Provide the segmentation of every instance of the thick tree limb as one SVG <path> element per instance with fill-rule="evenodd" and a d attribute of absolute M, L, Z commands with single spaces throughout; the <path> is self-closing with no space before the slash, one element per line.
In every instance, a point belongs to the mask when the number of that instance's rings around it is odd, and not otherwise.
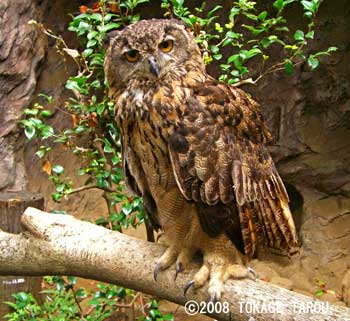
<path fill-rule="evenodd" d="M 23 234 L 17 235 L 0 232 L 0 275 L 72 275 L 116 284 L 154 295 L 174 302 L 183 305 L 189 300 L 194 300 L 198 302 L 209 300 L 206 287 L 195 291 L 190 290 L 187 299 L 183 295 L 183 288 L 198 267 L 194 262 L 188 270 L 180 274 L 174 283 L 175 267 L 160 273 L 156 283 L 153 279 L 153 271 L 155 260 L 164 250 L 163 245 L 149 243 L 85 222 L 75 219 L 71 216 L 51 214 L 29 207 L 22 216 L 22 223 L 25 230 Z M 229 313 L 211 314 L 219 320 L 229 320 L 248 321 L 251 315 L 257 321 L 267 320 L 300 321 L 309 320 L 350 321 L 350 310 L 346 308 L 330 305 L 327 313 L 319 313 L 318 301 L 306 296 L 260 281 L 242 280 L 227 282 L 225 294 L 220 302 L 229 302 Z M 299 311 L 309 305 L 309 311 Z M 255 307 L 247 302 L 255 302 Z M 252 308 L 256 308 L 252 313 L 248 313 Z M 272 313 L 276 310 L 283 313 Z"/>

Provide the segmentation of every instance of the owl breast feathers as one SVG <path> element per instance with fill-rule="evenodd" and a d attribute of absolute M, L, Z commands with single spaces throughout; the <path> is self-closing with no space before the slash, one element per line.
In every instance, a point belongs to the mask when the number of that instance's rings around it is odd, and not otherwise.
<path fill-rule="evenodd" d="M 116 101 L 116 120 L 121 130 L 123 151 L 123 166 L 127 184 L 137 194 L 143 196 L 145 207 L 155 228 L 163 227 L 165 220 L 161 204 L 165 194 L 175 187 L 185 202 L 194 203 L 202 229 L 213 238 L 225 232 L 235 244 L 243 240 L 245 254 L 252 257 L 259 244 L 266 244 L 271 247 L 289 249 L 297 245 L 296 229 L 288 205 L 288 195 L 266 146 L 272 139 L 266 127 L 258 105 L 244 91 L 215 80 L 205 72 L 200 51 L 192 36 L 181 23 L 173 20 L 149 20 L 140 22 L 112 35 L 105 63 L 105 70 L 110 87 L 110 97 Z"/>

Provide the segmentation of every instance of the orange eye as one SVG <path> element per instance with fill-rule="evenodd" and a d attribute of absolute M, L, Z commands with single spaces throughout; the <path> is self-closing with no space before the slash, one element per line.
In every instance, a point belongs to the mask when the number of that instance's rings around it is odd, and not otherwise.
<path fill-rule="evenodd" d="M 138 51 L 136 50 L 131 50 L 124 53 L 124 55 L 125 59 L 129 62 L 133 62 L 132 63 L 136 62 L 140 59 L 140 55 Z"/>
<path fill-rule="evenodd" d="M 167 40 L 165 41 L 164 41 L 159 44 L 159 48 L 164 52 L 170 52 L 173 48 L 174 44 L 173 40 Z"/>

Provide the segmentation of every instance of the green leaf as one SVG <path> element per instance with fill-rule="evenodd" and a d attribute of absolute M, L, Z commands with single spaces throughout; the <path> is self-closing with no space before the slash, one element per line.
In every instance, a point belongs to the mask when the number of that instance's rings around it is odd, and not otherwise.
<path fill-rule="evenodd" d="M 46 150 L 42 149 L 38 151 L 34 154 L 36 155 L 40 158 L 43 158 L 44 157 L 46 152 L 44 151 Z"/>
<path fill-rule="evenodd" d="M 125 214 L 123 213 L 118 213 L 120 214 L 112 213 L 114 214 L 110 215 L 110 221 L 113 222 L 120 222 L 124 220 L 125 216 Z"/>
<path fill-rule="evenodd" d="M 117 292 L 117 296 L 123 298 L 126 296 L 126 292 L 125 288 L 121 287 L 119 287 Z"/>
<path fill-rule="evenodd" d="M 132 211 L 132 205 L 129 203 L 125 203 L 122 208 L 122 212 L 126 215 L 130 214 Z"/>
<path fill-rule="evenodd" d="M 37 96 L 42 97 L 50 104 L 52 101 L 52 96 L 42 93 Z"/>
<path fill-rule="evenodd" d="M 29 301 L 30 297 L 27 293 L 23 292 L 20 292 L 13 295 L 14 296 L 16 300 L 25 302 Z"/>
<path fill-rule="evenodd" d="M 216 6 L 211 10 L 208 12 L 207 16 L 208 18 L 212 17 L 215 12 L 223 8 L 221 7 L 223 6 L 218 5 Z"/>
<path fill-rule="evenodd" d="M 109 145 L 105 145 L 103 150 L 104 150 L 105 153 L 113 153 L 114 151 L 114 149 Z"/>
<path fill-rule="evenodd" d="M 242 34 L 231 31 L 228 31 L 225 36 L 225 37 L 233 39 L 239 39 L 242 35 Z"/>
<path fill-rule="evenodd" d="M 90 64 L 93 65 L 98 65 L 103 66 L 104 60 L 104 58 L 102 54 L 93 54 L 95 55 L 91 55 L 91 59 L 92 57 Z"/>
<path fill-rule="evenodd" d="M 283 27 L 278 27 L 277 26 L 276 31 L 284 31 L 289 32 L 289 28 L 287 26 L 281 26 Z"/>
<path fill-rule="evenodd" d="M 87 22 L 81 21 L 80 22 L 77 28 L 75 28 L 71 31 L 75 31 L 79 37 L 80 36 L 81 36 L 89 31 L 91 27 Z M 71 30 L 70 28 L 68 29 Z"/>
<path fill-rule="evenodd" d="M 278 10 L 278 14 L 279 13 L 283 10 L 285 6 L 296 1 L 297 0 L 276 0 L 273 4 L 273 6 Z"/>
<path fill-rule="evenodd" d="M 60 136 L 58 137 L 53 141 L 56 143 L 61 143 L 63 144 L 67 142 L 68 141 L 68 137 L 64 136 Z"/>
<path fill-rule="evenodd" d="M 237 54 L 233 54 L 235 55 L 232 55 L 228 58 L 227 63 L 230 64 L 233 62 L 234 63 L 239 60 L 241 60 L 240 56 Z M 230 65 L 220 65 L 223 67 L 221 68 L 226 68 L 226 66 L 227 66 L 229 69 Z M 241 65 L 241 62 L 240 63 Z"/>
<path fill-rule="evenodd" d="M 258 19 L 262 21 L 264 21 L 267 16 L 267 11 L 265 11 L 261 12 L 258 16 Z"/>
<path fill-rule="evenodd" d="M 312 19 L 313 15 L 312 12 L 308 11 L 304 13 L 304 16 L 310 19 Z"/>
<path fill-rule="evenodd" d="M 311 68 L 313 70 L 317 68 L 319 64 L 319 60 L 316 58 L 312 56 L 311 55 L 308 59 L 308 64 Z"/>
<path fill-rule="evenodd" d="M 88 92 L 85 87 L 84 89 L 82 86 L 83 84 L 82 82 L 80 85 L 76 79 L 69 79 L 66 84 L 66 88 L 74 91 L 75 90 L 84 95 L 88 94 Z"/>
<path fill-rule="evenodd" d="M 324 295 L 325 292 L 321 289 L 320 289 L 315 292 L 315 296 L 321 297 L 320 296 Z"/>
<path fill-rule="evenodd" d="M 88 48 L 84 50 L 82 54 L 83 57 L 85 58 L 89 56 L 93 53 L 93 49 L 92 48 Z"/>
<path fill-rule="evenodd" d="M 56 190 L 57 192 L 62 193 L 64 191 L 65 185 L 63 184 L 60 184 L 56 185 Z"/>
<path fill-rule="evenodd" d="M 261 50 L 257 48 L 253 48 L 251 49 L 247 52 L 245 60 L 246 59 L 250 59 L 255 56 L 259 54 L 261 54 Z"/>
<path fill-rule="evenodd" d="M 256 15 L 248 13 L 245 13 L 245 16 L 250 19 L 256 21 L 258 20 L 258 17 Z"/>
<path fill-rule="evenodd" d="M 102 15 L 98 13 L 93 13 L 95 14 L 91 14 L 89 18 L 96 21 L 101 22 L 102 22 Z"/>
<path fill-rule="evenodd" d="M 333 47 L 329 47 L 327 50 L 328 53 L 337 51 L 339 49 L 337 47 L 331 46 Z"/>
<path fill-rule="evenodd" d="M 273 4 L 274 7 L 279 11 L 281 11 L 283 9 L 284 5 L 284 1 L 282 0 L 276 0 Z"/>
<path fill-rule="evenodd" d="M 105 105 L 102 103 L 98 105 L 97 106 L 96 111 L 99 116 L 101 116 L 103 113 L 105 109 Z"/>
<path fill-rule="evenodd" d="M 242 26 L 250 31 L 251 31 L 254 36 L 258 36 L 258 35 L 266 30 L 262 29 L 258 29 L 252 26 L 243 24 Z"/>
<path fill-rule="evenodd" d="M 98 306 L 99 304 L 99 302 L 97 298 L 95 298 L 93 299 L 87 302 L 89 303 L 86 304 L 90 305 L 94 305 Z M 98 223 L 95 224 L 100 225 Z"/>
<path fill-rule="evenodd" d="M 313 14 L 315 14 L 317 10 L 319 1 L 312 0 L 314 1 L 308 1 L 305 0 L 301 1 L 301 2 L 305 10 L 309 11 Z"/>
<path fill-rule="evenodd" d="M 285 71 L 287 75 L 292 75 L 294 72 L 294 66 L 292 61 L 288 59 L 286 60 L 285 61 Z"/>
<path fill-rule="evenodd" d="M 94 88 L 100 89 L 101 87 L 101 82 L 97 79 L 93 81 L 90 85 Z"/>
<path fill-rule="evenodd" d="M 101 177 L 97 177 L 99 178 L 96 178 L 96 182 L 98 187 L 102 189 L 107 188 L 111 187 L 110 186 L 109 182 L 107 182 L 109 181 Z"/>
<path fill-rule="evenodd" d="M 52 127 L 47 125 L 45 125 L 45 126 L 41 128 L 41 132 L 40 134 L 42 139 L 46 139 L 53 136 L 54 135 L 54 131 Z"/>
<path fill-rule="evenodd" d="M 309 32 L 305 35 L 305 38 L 312 39 L 314 38 L 314 33 L 315 33 L 313 30 Z"/>
<path fill-rule="evenodd" d="M 304 39 L 304 32 L 301 30 L 297 30 L 294 35 L 294 40 L 299 41 L 303 41 Z"/>
<path fill-rule="evenodd" d="M 90 31 L 87 36 L 87 39 L 90 40 L 96 37 L 99 33 L 96 31 Z"/>
<path fill-rule="evenodd" d="M 38 114 L 39 110 L 37 109 L 24 109 L 24 114 L 27 115 L 36 116 Z"/>
<path fill-rule="evenodd" d="M 86 129 L 86 127 L 79 125 L 81 126 L 79 126 L 74 130 L 76 134 L 80 134 L 84 132 Z"/>
<path fill-rule="evenodd" d="M 90 48 L 96 45 L 97 44 L 97 40 L 96 39 L 93 39 L 89 40 L 86 46 L 88 47 L 86 48 Z"/>
<path fill-rule="evenodd" d="M 114 29 L 116 29 L 120 28 L 121 24 L 117 23 L 111 23 L 107 24 L 103 26 L 98 26 L 97 28 L 99 31 L 104 33 Z"/>
<path fill-rule="evenodd" d="M 36 131 L 34 127 L 26 127 L 24 133 L 25 131 L 25 135 L 30 141 L 35 135 Z"/>
<path fill-rule="evenodd" d="M 77 281 L 77 278 L 76 277 L 68 276 L 67 275 L 67 279 L 70 284 L 75 285 Z"/>
<path fill-rule="evenodd" d="M 231 78 L 226 82 L 230 85 L 231 85 L 236 83 L 240 81 L 240 78 Z"/>
<path fill-rule="evenodd" d="M 47 110 L 43 110 L 42 112 L 41 110 L 40 116 L 47 118 L 51 116 L 52 115 L 51 111 Z"/>
<path fill-rule="evenodd" d="M 29 122 L 34 126 L 39 127 L 42 125 L 42 121 L 40 119 L 36 118 L 29 118 Z"/>
<path fill-rule="evenodd" d="M 64 167 L 60 165 L 53 165 L 52 167 L 52 171 L 58 175 L 62 174 L 64 171 Z"/>

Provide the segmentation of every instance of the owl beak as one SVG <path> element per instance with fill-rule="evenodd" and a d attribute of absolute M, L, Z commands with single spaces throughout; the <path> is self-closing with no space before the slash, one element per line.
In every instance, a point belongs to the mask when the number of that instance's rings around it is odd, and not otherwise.
<path fill-rule="evenodd" d="M 154 76 L 158 78 L 159 76 L 159 68 L 156 61 L 155 62 L 155 58 L 152 56 L 150 56 L 149 59 L 150 67 L 150 71 Z"/>

